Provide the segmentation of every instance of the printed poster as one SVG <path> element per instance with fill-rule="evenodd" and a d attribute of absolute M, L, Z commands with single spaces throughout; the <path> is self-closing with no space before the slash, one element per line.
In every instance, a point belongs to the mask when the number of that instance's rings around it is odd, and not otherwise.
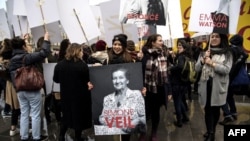
<path fill-rule="evenodd" d="M 89 68 L 90 76 L 90 81 L 93 83 L 94 87 L 91 92 L 92 94 L 92 109 L 94 125 L 95 135 L 105 135 L 126 134 L 146 132 L 146 119 L 144 98 L 141 92 L 143 87 L 142 74 L 142 67 L 141 63 L 127 63 L 123 64 L 109 65 L 104 66 L 92 67 Z"/>
<path fill-rule="evenodd" d="M 130 23 L 131 24 L 135 24 L 139 25 L 143 24 L 158 25 L 166 25 L 167 8 L 167 4 L 168 0 L 121 0 L 120 9 L 119 21 L 122 23 L 126 24 Z"/>
<path fill-rule="evenodd" d="M 190 16 L 189 27 L 189 31 L 197 32 L 210 33 L 215 32 L 225 34 L 235 34 L 237 28 L 239 15 L 240 13 L 240 8 L 241 0 L 202 0 L 204 1 L 198 0 L 192 0 L 192 4 Z"/>

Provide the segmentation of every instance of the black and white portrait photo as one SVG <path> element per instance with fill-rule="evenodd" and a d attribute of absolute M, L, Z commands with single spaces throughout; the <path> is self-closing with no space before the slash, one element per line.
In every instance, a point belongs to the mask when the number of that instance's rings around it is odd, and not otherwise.
<path fill-rule="evenodd" d="M 167 0 L 121 0 L 120 15 L 120 17 L 119 18 L 121 23 L 135 24 L 140 25 L 146 24 L 151 25 L 166 25 L 167 9 Z"/>
<path fill-rule="evenodd" d="M 145 105 L 143 96 L 141 92 L 143 87 L 142 82 L 142 68 L 141 63 L 129 63 L 123 64 L 110 65 L 98 67 L 90 67 L 90 80 L 93 84 L 94 88 L 92 91 L 92 110 L 94 122 L 95 135 L 104 135 L 125 134 L 145 132 L 146 130 L 146 124 Z"/>

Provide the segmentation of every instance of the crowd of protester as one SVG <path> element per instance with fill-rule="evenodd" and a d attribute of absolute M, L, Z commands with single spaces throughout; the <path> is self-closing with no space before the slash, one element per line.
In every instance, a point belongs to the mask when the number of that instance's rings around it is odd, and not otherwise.
<path fill-rule="evenodd" d="M 219 123 L 224 125 L 237 119 L 237 109 L 233 97 L 234 93 L 231 89 L 230 84 L 237 72 L 235 64 L 241 53 L 243 57 L 240 65 L 244 65 L 248 56 L 243 50 L 243 38 L 239 35 L 234 35 L 230 40 L 226 34 L 212 33 L 206 47 L 198 44 L 194 38 L 181 38 L 177 40 L 177 52 L 174 52 L 169 48 L 164 45 L 161 34 L 156 34 L 150 35 L 140 50 L 136 50 L 136 46 L 134 41 L 128 39 L 127 35 L 123 34 L 114 35 L 112 42 L 112 46 L 108 47 L 107 42 L 103 40 L 99 40 L 90 46 L 85 44 L 71 43 L 69 39 L 62 40 L 60 45 L 59 54 L 52 53 L 51 45 L 49 39 L 49 33 L 46 32 L 45 35 L 38 40 L 35 51 L 28 42 L 28 35 L 24 38 L 16 37 L 12 39 L 6 39 L 1 42 L 1 48 L 0 53 L 1 59 L 1 63 L 8 62 L 9 66 L 10 77 L 0 77 L 0 91 L 4 91 L 5 103 L 2 115 L 11 117 L 10 137 L 20 133 L 21 141 L 27 141 L 29 138 L 29 130 L 31 127 L 32 139 L 36 141 L 48 140 L 48 130 L 44 124 L 51 124 L 51 119 L 50 114 L 53 112 L 60 127 L 59 141 L 65 141 L 65 134 L 68 128 L 75 129 L 75 137 L 77 141 L 82 141 L 82 131 L 92 127 L 91 100 L 91 90 L 94 86 L 90 81 L 88 67 L 100 66 L 111 64 L 118 64 L 138 62 L 142 63 L 143 82 L 144 86 L 141 90 L 145 101 L 146 117 L 147 121 L 151 120 L 152 125 L 150 130 L 150 141 L 158 141 L 157 133 L 160 119 L 160 108 L 164 105 L 166 109 L 169 100 L 173 99 L 176 119 L 173 124 L 180 128 L 186 123 L 191 120 L 188 115 L 189 108 L 186 100 L 192 101 L 192 94 L 198 95 L 200 104 L 204 109 L 205 114 L 204 117 L 207 132 L 204 135 L 204 141 L 214 141 L 215 137 L 216 127 L 219 121 L 220 114 L 220 110 L 223 109 L 225 119 Z M 35 64 L 40 71 L 43 72 L 42 63 L 57 63 L 53 76 L 53 80 L 61 86 L 60 92 L 61 98 L 54 100 L 55 104 L 55 109 L 51 110 L 50 103 L 54 95 L 46 91 L 45 84 L 41 91 L 15 91 L 14 77 L 16 69 L 22 66 L 22 59 L 24 55 L 26 58 L 25 64 Z M 196 60 L 195 68 L 197 75 L 197 79 L 194 83 L 183 81 L 181 78 L 185 60 L 186 57 Z M 146 141 L 147 131 L 138 136 L 138 141 Z M 130 134 L 122 135 L 122 141 L 130 141 Z M 239 48 L 236 56 L 231 46 Z M 18 119 L 20 116 L 20 130 L 18 127 Z"/>

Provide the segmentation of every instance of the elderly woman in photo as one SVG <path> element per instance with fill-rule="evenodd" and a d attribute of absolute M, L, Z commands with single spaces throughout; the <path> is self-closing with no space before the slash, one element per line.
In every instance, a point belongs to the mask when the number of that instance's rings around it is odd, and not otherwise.
<path fill-rule="evenodd" d="M 146 129 L 145 111 L 144 104 L 144 100 L 140 90 L 132 90 L 127 86 L 129 83 L 129 73 L 127 69 L 123 68 L 118 68 L 112 72 L 112 80 L 115 90 L 116 91 L 104 97 L 102 114 L 100 115 L 99 120 L 101 124 L 109 127 L 110 128 L 114 127 L 122 129 L 122 133 L 130 133 L 135 131 L 136 132 L 137 128 L 135 127 L 143 125 L 142 126 Z"/>

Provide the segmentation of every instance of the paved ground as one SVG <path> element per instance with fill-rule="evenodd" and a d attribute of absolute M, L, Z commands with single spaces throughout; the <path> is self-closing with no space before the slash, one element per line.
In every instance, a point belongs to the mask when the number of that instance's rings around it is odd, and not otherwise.
<path fill-rule="evenodd" d="M 198 103 L 196 95 L 193 95 L 193 101 L 188 103 L 190 108 L 189 112 L 190 122 L 186 124 L 181 128 L 178 128 L 173 125 L 175 118 L 173 105 L 173 101 L 169 103 L 169 106 L 167 112 L 163 107 L 161 110 L 161 119 L 158 133 L 159 141 L 200 141 L 204 140 L 203 137 L 203 133 L 205 133 L 204 114 Z M 241 96 L 237 96 L 236 98 L 237 104 L 238 114 L 238 120 L 231 124 L 246 124 L 250 125 L 250 99 L 246 97 Z M 9 136 L 10 124 L 10 118 L 4 118 L 0 115 L 0 141 L 19 141 L 20 139 L 19 135 L 12 137 Z M 119 136 L 94 136 L 92 128 L 84 133 L 89 136 L 89 141 L 119 141 Z M 53 122 L 48 126 L 49 134 L 49 141 L 56 141 L 58 136 L 58 131 L 59 127 L 54 118 L 53 117 Z M 223 126 L 218 125 L 216 135 L 216 141 L 223 141 Z M 72 130 L 68 130 L 67 141 L 73 141 L 74 136 Z M 136 141 L 138 136 L 134 135 L 131 137 L 131 141 Z M 147 127 L 150 129 L 150 120 Z M 2 101 L 0 101 L 0 105 L 1 105 L 2 105 Z M 0 106 L 0 111 L 2 107 Z M 223 118 L 221 115 L 221 119 Z"/>

